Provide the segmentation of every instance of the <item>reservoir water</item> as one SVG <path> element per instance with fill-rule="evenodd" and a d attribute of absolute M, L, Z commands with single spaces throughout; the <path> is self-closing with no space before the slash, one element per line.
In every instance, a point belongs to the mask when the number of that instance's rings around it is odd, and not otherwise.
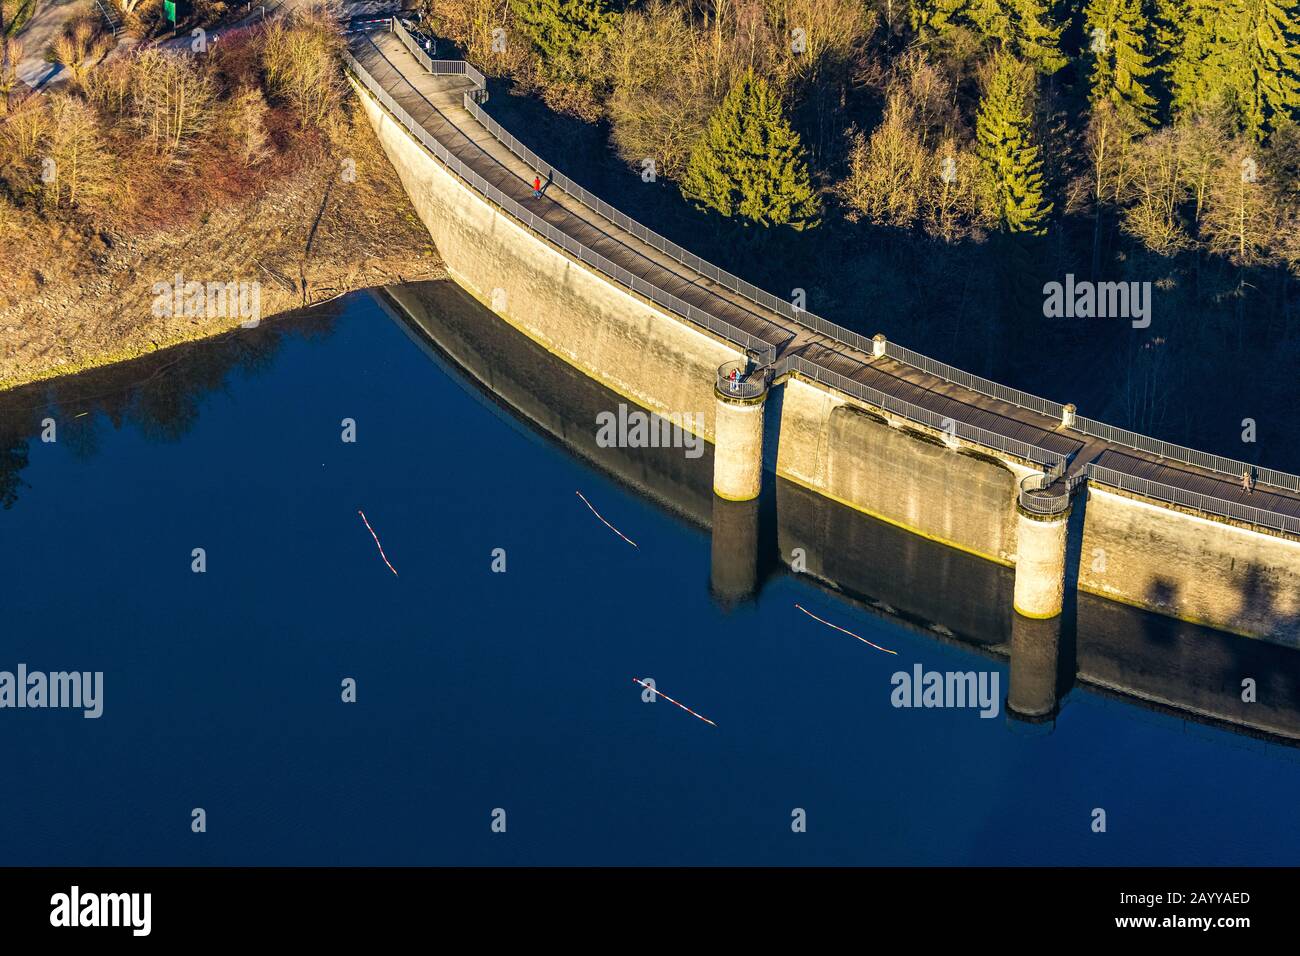
<path fill-rule="evenodd" d="M 1011 614 L 1011 572 L 859 515 L 768 474 L 760 504 L 731 507 L 711 495 L 712 450 L 692 459 L 680 448 L 601 448 L 595 418 L 624 402 L 514 332 L 446 282 L 351 296 L 320 310 L 114 368 L 0 395 L 0 670 L 103 672 L 102 716 L 87 720 L 78 709 L 0 707 L 0 865 L 635 864 L 1294 864 L 1300 825 L 1287 807 L 1300 786 L 1300 650 L 1196 628 L 1081 595 L 1059 632 L 1026 625 Z M 973 673 L 998 691 L 993 717 L 973 707 L 901 707 L 896 674 Z M 646 694 L 631 678 L 646 679 L 717 726 Z M 1032 721 L 1008 713 L 1007 694 L 1036 712 Z"/>

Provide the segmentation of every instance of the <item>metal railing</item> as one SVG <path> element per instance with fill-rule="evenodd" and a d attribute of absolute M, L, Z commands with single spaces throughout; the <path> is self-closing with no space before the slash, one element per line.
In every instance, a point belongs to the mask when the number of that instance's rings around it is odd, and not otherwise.
<path fill-rule="evenodd" d="M 968 389 L 1048 416 L 1060 421 L 1064 412 L 1064 405 L 1003 385 L 943 363 L 887 340 L 884 353 L 891 358 Z"/>
<path fill-rule="evenodd" d="M 719 393 L 738 399 L 752 399 L 760 397 L 766 392 L 768 385 L 766 368 L 749 373 L 749 363 L 732 361 L 723 364 L 717 369 L 716 388 Z"/>
<path fill-rule="evenodd" d="M 964 440 L 1003 452 L 1059 472 L 1064 467 L 1065 459 L 1058 453 L 962 422 L 941 415 L 819 366 L 798 355 L 789 355 L 779 361 L 774 368 L 774 377 L 795 372 L 857 398 L 869 404 L 904 418 Z"/>
<path fill-rule="evenodd" d="M 465 75 L 474 85 L 475 89 L 466 94 L 467 102 L 484 102 L 487 98 L 486 79 L 482 73 L 466 60 L 434 60 L 398 16 L 389 20 L 390 31 L 426 71 L 435 75 Z"/>
<path fill-rule="evenodd" d="M 467 92 L 465 106 L 478 122 L 522 161 L 534 169 L 547 172 L 548 182 L 606 220 L 678 263 L 762 307 L 844 344 L 871 352 L 871 339 L 839 326 L 773 295 L 696 255 L 643 225 L 571 179 L 522 143 L 478 105 L 487 97 L 477 100 Z"/>
<path fill-rule="evenodd" d="M 838 325 L 767 292 L 681 247 L 633 219 L 568 177 L 521 142 L 476 103 L 467 100 L 466 107 L 476 120 L 517 157 L 534 169 L 548 171 L 549 181 L 586 207 L 680 264 L 755 303 L 820 334 L 869 354 L 873 353 L 872 338 Z M 963 371 L 888 341 L 884 353 L 891 358 L 972 390 L 1061 420 L 1064 409 L 1062 405 Z"/>
<path fill-rule="evenodd" d="M 793 370 L 910 420 L 1044 466 L 1042 491 L 1063 475 L 1068 460 L 1057 453 L 935 414 L 792 355 L 775 364 L 777 348 L 711 314 L 684 302 L 624 270 L 544 222 L 487 183 L 441 146 L 378 86 L 349 53 L 347 60 L 364 83 L 412 134 L 470 185 L 523 223 L 623 285 L 757 355 L 759 366 L 774 366 L 773 377 Z M 432 60 L 400 21 L 393 17 L 389 27 L 420 65 L 430 73 L 465 75 L 475 87 L 464 94 L 464 107 L 485 129 L 531 168 L 548 171 L 548 181 L 611 223 L 694 272 L 789 320 L 870 355 L 874 353 L 873 340 L 780 299 L 695 255 L 629 217 L 554 168 L 490 117 L 479 105 L 487 98 L 484 74 L 465 61 Z M 1257 482 L 1300 493 L 1300 476 L 1263 468 L 1155 439 L 1075 414 L 1070 427 L 1075 431 L 1174 461 L 1237 477 L 1248 469 Z M 887 340 L 883 350 L 887 357 L 974 392 L 1062 421 L 1066 406 L 956 368 Z M 1190 498 L 1207 502 L 1207 512 L 1237 517 L 1248 512 L 1269 518 L 1258 522 L 1268 527 L 1289 528 L 1297 519 L 1125 475 L 1127 480 L 1169 492 L 1151 496 L 1195 507 Z M 1064 499 L 1094 473 L 1122 474 L 1090 465 L 1065 483 L 1065 496 L 1049 496 L 1054 500 Z"/>
<path fill-rule="evenodd" d="M 1087 467 L 1087 477 L 1090 484 L 1095 482 L 1162 501 L 1291 533 L 1300 534 L 1300 518 L 1275 512 L 1212 496 L 1205 495 L 1131 475 L 1090 463 Z"/>
<path fill-rule="evenodd" d="M 109 33 L 115 38 L 119 37 L 123 28 L 122 22 L 112 7 L 111 0 L 106 3 L 104 0 L 95 0 L 97 7 Z"/>
<path fill-rule="evenodd" d="M 432 66 L 433 62 L 431 56 L 419 43 L 398 17 L 394 17 L 389 20 L 389 29 L 398 39 L 418 63 L 431 73 L 435 72 Z"/>
<path fill-rule="evenodd" d="M 1031 513 L 1043 515 L 1053 515 L 1062 513 L 1068 509 L 1071 498 L 1072 486 L 1067 483 L 1058 488 L 1058 493 L 1050 494 L 1046 493 L 1047 488 L 1056 480 L 1048 474 L 1041 475 L 1029 475 L 1021 480 L 1018 493 L 1021 506 Z"/>
<path fill-rule="evenodd" d="M 348 51 L 344 51 L 345 62 L 356 78 L 405 129 L 440 161 L 478 193 L 517 220 L 571 255 L 632 291 L 716 334 L 728 341 L 769 361 L 775 352 L 775 346 L 669 294 L 596 253 L 530 211 L 487 181 L 447 149 L 407 112 Z"/>
<path fill-rule="evenodd" d="M 1257 482 L 1292 491 L 1300 491 L 1300 477 L 1271 469 L 1257 467 L 1251 464 L 1166 442 L 1076 415 L 1074 429 L 1113 443 L 1240 479 L 1244 473 L 1250 473 Z"/>
<path fill-rule="evenodd" d="M 775 296 L 693 254 L 631 218 L 562 173 L 511 134 L 466 93 L 466 108 L 489 133 L 531 168 L 548 172 L 548 181 L 598 215 L 687 268 L 761 306 L 811 330 L 870 355 L 874 353 L 872 339 L 831 322 Z M 888 340 L 883 348 L 887 357 L 974 392 L 1062 421 L 1066 405 L 993 381 L 939 361 Z M 1071 426 L 1076 431 L 1174 460 L 1238 477 L 1247 464 L 1140 435 L 1076 415 Z M 1264 467 L 1253 469 L 1258 482 L 1293 491 L 1300 491 L 1300 477 Z"/>

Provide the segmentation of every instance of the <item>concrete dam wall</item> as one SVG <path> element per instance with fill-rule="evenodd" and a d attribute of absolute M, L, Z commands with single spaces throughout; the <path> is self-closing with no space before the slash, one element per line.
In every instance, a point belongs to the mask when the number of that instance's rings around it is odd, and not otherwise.
<path fill-rule="evenodd" d="M 451 274 L 457 283 L 500 317 L 550 351 L 620 395 L 657 414 L 703 414 L 703 438 L 714 440 L 713 381 L 719 365 L 744 358 L 742 351 L 655 308 L 646 301 L 600 277 L 512 219 L 462 183 L 416 141 L 370 96 L 359 90 L 359 97 L 382 145 Z"/>
<path fill-rule="evenodd" d="M 1062 514 L 1047 519 L 1027 513 L 1017 499 L 1023 478 L 1043 473 L 1043 465 L 908 419 L 794 370 L 751 395 L 729 392 L 718 376 L 721 365 L 748 360 L 742 348 L 654 304 L 581 263 L 477 193 L 433 156 L 366 89 L 354 83 L 366 115 L 455 281 L 505 322 L 608 389 L 663 417 L 698 416 L 692 430 L 716 444 L 714 490 L 723 498 L 743 500 L 757 496 L 763 461 L 770 471 L 828 499 L 979 558 L 1016 569 L 1015 609 L 1028 618 L 1049 618 L 1062 613 L 1062 592 L 1083 591 L 1189 621 L 1300 646 L 1300 536 L 1209 516 L 1089 483 Z"/>
<path fill-rule="evenodd" d="M 541 348 L 506 322 L 486 321 L 482 306 L 451 281 L 439 281 L 393 286 L 377 297 L 381 305 L 434 362 L 531 436 L 553 442 L 691 525 L 711 530 L 707 589 L 723 609 L 752 600 L 784 575 L 795 575 L 855 607 L 936 641 L 1009 662 L 1008 712 L 1017 719 L 1051 720 L 1076 687 L 1252 735 L 1300 741 L 1300 673 L 1293 660 L 1300 651 L 1146 613 L 1120 603 L 1081 593 L 1073 612 L 1048 621 L 1026 620 L 1011 609 L 1015 569 L 939 543 L 853 510 L 781 477 L 767 483 L 761 501 L 729 502 L 712 493 L 713 457 L 707 446 L 700 458 L 648 448 L 601 446 L 593 435 L 592 421 L 622 400 L 590 377 Z M 1247 703 L 1241 692 L 1243 675 L 1259 683 L 1258 699 Z"/>
<path fill-rule="evenodd" d="M 1078 582 L 1080 590 L 1187 620 L 1250 636 L 1273 636 L 1292 644 L 1300 642 L 1300 541 L 1268 534 L 1223 519 L 1176 510 L 1120 491 L 1088 487 Z"/>

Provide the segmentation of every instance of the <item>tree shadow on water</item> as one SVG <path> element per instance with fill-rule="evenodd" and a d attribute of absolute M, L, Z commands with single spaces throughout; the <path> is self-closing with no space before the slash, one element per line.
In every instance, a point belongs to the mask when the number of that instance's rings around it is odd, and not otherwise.
<path fill-rule="evenodd" d="M 0 393 L 0 509 L 13 508 L 27 484 L 21 476 L 31 462 L 31 444 L 50 434 L 79 458 L 90 458 L 101 448 L 101 421 L 116 431 L 133 424 L 150 442 L 178 442 L 191 432 L 199 419 L 202 400 L 206 395 L 226 388 L 231 374 L 255 375 L 270 368 L 287 338 L 329 335 L 343 307 L 341 299 L 310 310 L 286 314 L 252 328 L 239 328 L 207 340 L 180 345 L 132 360 Z"/>

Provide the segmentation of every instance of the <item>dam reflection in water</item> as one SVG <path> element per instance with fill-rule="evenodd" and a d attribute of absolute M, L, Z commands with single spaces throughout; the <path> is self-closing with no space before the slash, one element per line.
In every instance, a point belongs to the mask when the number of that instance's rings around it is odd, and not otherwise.
<path fill-rule="evenodd" d="M 0 670 L 16 665 L 105 671 L 104 718 L 3 711 L 0 760 L 24 785 L 0 790 L 0 840 L 7 863 L 28 864 L 680 864 L 1288 864 L 1300 843 L 1276 796 L 1300 786 L 1298 651 L 1203 629 L 1082 595 L 1056 624 L 1026 621 L 1011 613 L 1012 571 L 875 521 L 769 474 L 758 501 L 736 505 L 712 494 L 713 454 L 600 446 L 595 418 L 624 402 L 499 321 L 451 283 L 430 283 L 364 296 L 117 367 L 0 395 L 0 575 L 9 596 Z M 1001 720 L 958 708 L 903 710 L 891 698 L 891 675 L 919 668 L 997 678 Z M 632 675 L 657 677 L 664 691 L 718 723 L 644 706 Z M 202 799 L 218 824 L 203 842 L 190 839 L 189 811 Z M 886 656 L 799 614 L 795 604 L 899 654 Z M 640 546 L 621 543 L 574 497 L 575 487 Z M 363 506 L 401 578 L 388 572 L 358 515 Z M 489 833 L 487 812 L 509 806 L 511 838 Z M 341 677 L 359 677 L 360 703 L 338 703 Z M 1090 811 L 1102 806 L 1115 826 L 1109 837 L 1092 832 Z M 509 575 L 489 571 L 489 551 L 509 547 Z M 344 415 L 361 423 L 358 444 L 338 441 Z M 808 831 L 790 832 L 791 807 L 809 810 Z M 191 573 L 193 547 L 207 548 L 209 573 Z M 44 418 L 57 419 L 58 443 L 41 442 Z M 1245 678 L 1257 681 L 1257 703 L 1241 701 Z"/>
<path fill-rule="evenodd" d="M 1009 662 L 1006 713 L 1010 726 L 1049 730 L 1070 693 L 1095 693 L 1165 713 L 1292 745 L 1300 743 L 1300 650 L 1196 626 L 1081 593 L 1067 595 L 1065 612 L 1055 620 L 1030 620 L 1012 610 L 1013 570 L 938 544 L 855 511 L 769 473 L 758 501 L 729 502 L 712 494 L 712 445 L 697 459 L 652 448 L 603 447 L 596 442 L 596 416 L 626 402 L 498 320 L 458 287 L 445 281 L 391 287 L 378 297 L 385 310 L 435 362 L 509 415 L 687 521 L 711 531 L 709 592 L 724 612 L 753 601 L 773 575 L 801 574 L 841 600 L 933 639 Z M 768 421 L 769 430 L 780 416 L 776 405 Z M 770 457 L 777 442 L 765 441 Z"/>

